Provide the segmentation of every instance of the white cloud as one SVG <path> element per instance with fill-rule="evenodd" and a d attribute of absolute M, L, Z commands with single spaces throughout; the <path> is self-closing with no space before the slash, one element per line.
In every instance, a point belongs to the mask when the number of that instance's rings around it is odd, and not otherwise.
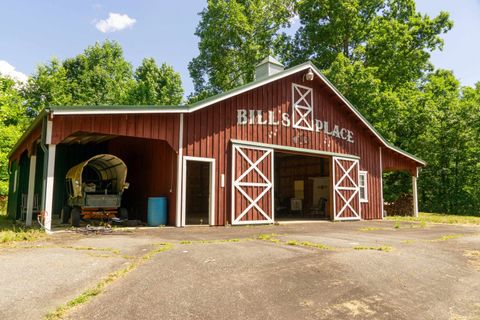
<path fill-rule="evenodd" d="M 24 83 L 28 80 L 28 76 L 21 72 L 15 70 L 15 67 L 11 65 L 6 61 L 4 60 L 0 60 L 0 74 L 4 76 L 9 77 L 19 82 Z"/>
<path fill-rule="evenodd" d="M 114 32 L 122 30 L 126 28 L 130 28 L 136 23 L 136 19 L 130 18 L 127 14 L 109 13 L 108 18 L 103 20 L 98 21 L 95 25 L 96 28 L 103 33 Z"/>

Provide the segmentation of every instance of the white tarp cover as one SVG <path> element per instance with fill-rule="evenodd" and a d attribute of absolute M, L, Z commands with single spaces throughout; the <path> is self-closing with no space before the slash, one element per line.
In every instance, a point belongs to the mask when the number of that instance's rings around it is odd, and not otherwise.
<path fill-rule="evenodd" d="M 113 155 L 107 154 L 99 154 L 71 168 L 67 173 L 66 178 L 72 180 L 73 193 L 72 197 L 82 197 L 82 175 L 83 169 L 87 166 L 95 170 L 100 176 L 101 180 L 112 180 L 113 185 L 112 186 L 114 192 L 122 192 L 126 187 L 127 166 L 125 164 L 121 159 Z"/>

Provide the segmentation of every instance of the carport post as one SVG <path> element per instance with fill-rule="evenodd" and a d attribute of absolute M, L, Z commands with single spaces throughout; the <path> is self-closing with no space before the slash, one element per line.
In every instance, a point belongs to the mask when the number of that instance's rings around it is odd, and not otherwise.
<path fill-rule="evenodd" d="M 184 223 L 181 218 L 182 216 L 182 201 L 185 201 L 182 198 L 182 177 L 183 171 L 182 167 L 183 163 L 183 133 L 184 123 L 183 114 L 180 114 L 179 119 L 179 141 L 177 159 L 177 182 L 176 187 L 177 185 L 176 192 L 176 212 L 175 227 L 181 227 Z"/>
<path fill-rule="evenodd" d="M 51 231 L 52 214 L 53 206 L 53 197 L 54 175 L 55 160 L 56 150 L 56 145 L 50 144 L 48 147 L 48 156 L 47 173 L 45 193 L 45 228 L 47 232 Z"/>
<path fill-rule="evenodd" d="M 418 217 L 418 195 L 417 184 L 418 168 L 416 168 L 416 175 L 412 176 L 412 184 L 413 202 L 413 211 L 414 217 Z"/>
<path fill-rule="evenodd" d="M 36 155 L 31 155 L 30 157 L 29 178 L 28 186 L 27 201 L 27 205 L 26 220 L 25 222 L 26 226 L 31 226 L 32 224 L 33 207 L 34 203 L 35 181 L 36 169 Z"/>

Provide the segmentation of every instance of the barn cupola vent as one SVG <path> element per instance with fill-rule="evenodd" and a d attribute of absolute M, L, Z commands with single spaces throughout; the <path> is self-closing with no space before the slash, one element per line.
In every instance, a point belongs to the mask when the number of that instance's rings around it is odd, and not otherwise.
<path fill-rule="evenodd" d="M 284 66 L 281 63 L 271 56 L 268 56 L 268 57 L 262 60 L 256 67 L 255 76 L 255 80 L 259 80 L 270 76 L 280 72 L 284 70 Z"/>

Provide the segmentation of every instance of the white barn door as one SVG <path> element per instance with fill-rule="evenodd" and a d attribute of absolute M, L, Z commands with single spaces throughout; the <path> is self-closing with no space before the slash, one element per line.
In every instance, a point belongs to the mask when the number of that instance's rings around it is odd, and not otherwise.
<path fill-rule="evenodd" d="M 334 191 L 333 192 L 333 202 L 334 220 L 361 220 L 360 206 L 359 177 L 359 160 L 339 157 L 333 157 L 333 166 L 332 170 Z"/>
<path fill-rule="evenodd" d="M 273 198 L 273 149 L 249 146 L 237 145 L 233 144 L 232 149 L 232 206 L 231 221 L 232 225 L 270 223 L 274 223 Z"/>

